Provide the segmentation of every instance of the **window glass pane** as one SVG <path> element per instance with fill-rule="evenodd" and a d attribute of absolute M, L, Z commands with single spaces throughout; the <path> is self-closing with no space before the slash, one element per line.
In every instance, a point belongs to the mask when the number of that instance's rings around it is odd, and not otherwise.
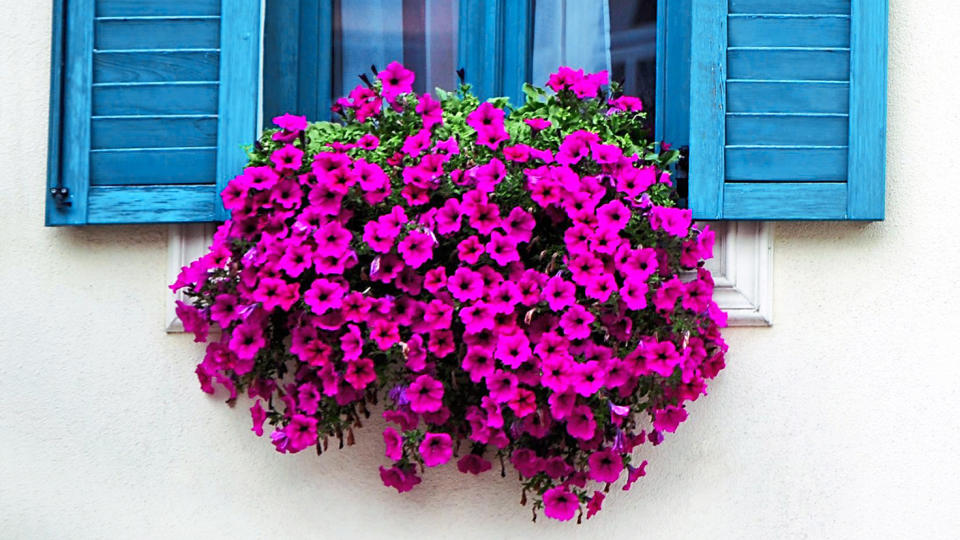
<path fill-rule="evenodd" d="M 648 119 L 652 124 L 655 114 L 656 76 L 657 0 L 534 0 L 534 46 L 532 58 L 533 83 L 543 85 L 548 75 L 562 65 L 590 72 L 609 69 L 611 80 L 623 81 L 625 93 L 641 97 L 648 112 Z"/>
<path fill-rule="evenodd" d="M 334 16 L 333 91 L 335 98 L 344 95 L 360 82 L 359 75 L 370 72 L 371 63 L 381 70 L 390 62 L 399 61 L 417 74 L 414 89 L 418 94 L 438 88 L 454 89 L 456 82 L 459 5 L 457 0 L 339 0 L 335 3 Z"/>
<path fill-rule="evenodd" d="M 640 96 L 651 123 L 655 117 L 657 21 L 657 0 L 610 0 L 610 38 L 612 71 L 610 80 L 623 81 L 625 94 Z"/>

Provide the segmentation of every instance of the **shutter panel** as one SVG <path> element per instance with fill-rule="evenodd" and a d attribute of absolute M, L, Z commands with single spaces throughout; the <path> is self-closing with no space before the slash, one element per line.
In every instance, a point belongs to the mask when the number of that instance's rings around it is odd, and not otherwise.
<path fill-rule="evenodd" d="M 694 0 L 691 87 L 690 205 L 697 219 L 760 219 L 881 220 L 884 213 L 887 15 L 887 0 Z"/>
<path fill-rule="evenodd" d="M 263 115 L 266 122 L 285 113 L 303 115 L 312 120 L 329 120 L 332 93 L 333 3 L 313 0 L 270 0 L 266 3 L 264 26 L 264 62 Z"/>
<path fill-rule="evenodd" d="M 256 135 L 259 52 L 260 3 L 247 0 L 194 0 L 186 3 L 163 0 L 56 0 L 53 26 L 64 25 L 59 44 L 55 33 L 53 91 L 60 99 L 52 104 L 51 139 L 51 165 L 49 173 L 50 188 L 60 185 L 68 189 L 70 206 L 58 206 L 51 195 L 47 201 L 47 225 L 63 225 L 216 221 L 227 217 L 219 198 L 219 190 L 247 163 L 243 145 L 252 143 Z"/>

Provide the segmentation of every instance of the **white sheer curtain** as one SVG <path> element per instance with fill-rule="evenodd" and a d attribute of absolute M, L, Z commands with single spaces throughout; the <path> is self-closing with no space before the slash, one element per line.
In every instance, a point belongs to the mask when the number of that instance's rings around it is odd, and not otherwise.
<path fill-rule="evenodd" d="M 611 69 L 610 50 L 610 22 L 608 0 L 535 0 L 534 33 L 532 67 L 532 84 L 543 85 L 559 65 L 592 72 Z"/>
<path fill-rule="evenodd" d="M 431 91 L 437 86 L 452 90 L 456 82 L 459 4 L 457 0 L 339 0 L 340 68 L 337 83 L 342 94 L 359 84 L 358 74 L 369 73 L 371 63 L 382 69 L 390 62 L 398 61 L 416 72 L 415 90 L 419 92 Z"/>

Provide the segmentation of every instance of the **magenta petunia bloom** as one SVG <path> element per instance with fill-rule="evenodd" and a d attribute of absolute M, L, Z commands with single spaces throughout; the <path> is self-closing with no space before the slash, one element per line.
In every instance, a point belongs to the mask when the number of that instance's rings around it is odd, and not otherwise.
<path fill-rule="evenodd" d="M 488 102 L 483 102 L 472 112 L 467 117 L 467 124 L 479 132 L 485 129 L 498 128 L 502 129 L 505 117 L 505 112 Z"/>
<path fill-rule="evenodd" d="M 534 130 L 540 131 L 546 129 L 552 125 L 551 121 L 541 118 L 528 118 L 523 121 Z"/>
<path fill-rule="evenodd" d="M 389 63 L 385 70 L 380 71 L 377 75 L 383 86 L 382 94 L 384 98 L 391 101 L 401 94 L 410 93 L 412 92 L 415 75 L 411 70 L 406 69 L 403 65 L 395 61 Z"/>
<path fill-rule="evenodd" d="M 449 434 L 443 433 L 433 433 L 427 432 L 418 449 L 423 460 L 424 465 L 430 467 L 441 465 L 447 462 L 452 458 L 453 450 L 452 440 Z"/>
<path fill-rule="evenodd" d="M 296 173 L 302 166 L 303 151 L 292 145 L 287 145 L 273 152 L 271 159 L 275 169 L 279 174 Z"/>
<path fill-rule="evenodd" d="M 584 440 L 588 440 L 592 438 L 596 430 L 596 424 L 593 413 L 589 407 L 585 405 L 576 405 L 566 419 L 567 431 L 570 435 L 578 439 Z"/>
<path fill-rule="evenodd" d="M 548 517 L 562 521 L 567 521 L 573 518 L 581 506 L 576 496 L 564 487 L 554 487 L 549 489 L 543 494 L 544 510 L 544 514 Z"/>
<path fill-rule="evenodd" d="M 294 414 L 289 423 L 284 430 L 289 442 L 287 449 L 291 452 L 299 452 L 317 443 L 317 426 L 318 422 L 316 418 L 300 414 Z"/>
<path fill-rule="evenodd" d="M 435 125 L 439 125 L 443 123 L 443 113 L 440 102 L 434 99 L 428 94 L 424 94 L 420 97 L 416 110 L 422 117 L 424 129 L 429 129 Z"/>
<path fill-rule="evenodd" d="M 478 475 L 491 469 L 492 465 L 489 461 L 478 455 L 474 454 L 467 454 L 459 459 L 457 463 L 457 467 L 460 472 L 465 474 L 469 473 L 474 475 Z"/>
<path fill-rule="evenodd" d="M 495 231 L 491 235 L 491 240 L 486 244 L 485 249 L 486 253 L 500 266 L 505 266 L 513 262 L 520 260 L 516 242 L 509 237 Z"/>
<path fill-rule="evenodd" d="M 591 335 L 591 324 L 597 319 L 594 315 L 580 304 L 576 304 L 572 306 L 562 315 L 560 324 L 564 331 L 564 335 L 571 339 L 585 339 Z"/>
<path fill-rule="evenodd" d="M 591 454 L 588 461 L 589 467 L 589 476 L 592 480 L 603 483 L 613 483 L 617 481 L 623 469 L 622 457 L 610 449 L 603 449 Z"/>
<path fill-rule="evenodd" d="M 403 440 L 401 435 L 396 430 L 391 427 L 386 427 L 383 432 L 383 438 L 385 446 L 385 456 L 393 461 L 399 461 L 403 456 Z"/>
<path fill-rule="evenodd" d="M 576 290 L 575 285 L 558 276 L 554 276 L 545 285 L 542 292 L 542 297 L 548 304 L 551 310 L 558 312 L 574 304 L 576 300 L 575 294 Z"/>
<path fill-rule="evenodd" d="M 602 504 L 605 498 L 605 494 L 599 491 L 594 491 L 593 495 L 590 499 L 587 504 L 587 519 L 589 519 L 596 514 L 602 509 Z"/>
<path fill-rule="evenodd" d="M 310 288 L 303 296 L 304 301 L 312 310 L 316 314 L 321 315 L 332 309 L 337 309 L 341 306 L 345 292 L 344 288 L 340 283 L 323 278 L 319 278 L 313 282 Z"/>
<path fill-rule="evenodd" d="M 411 410 L 418 413 L 437 412 L 441 407 L 444 394 L 444 389 L 443 384 L 432 377 L 424 374 L 419 376 L 410 384 L 405 393 L 406 396 L 409 401 Z"/>
<path fill-rule="evenodd" d="M 628 473 L 628 479 L 622 489 L 624 491 L 628 491 L 631 487 L 634 482 L 640 478 L 646 475 L 645 466 L 646 468 L 647 462 L 645 459 L 638 467 L 634 467 L 631 465 L 627 465 Z"/>
<path fill-rule="evenodd" d="M 398 467 L 393 467 L 386 470 L 382 465 L 379 469 L 382 482 L 385 486 L 395 488 L 399 494 L 409 491 L 422 481 L 415 473 L 412 467 L 406 469 L 402 469 Z"/>
<path fill-rule="evenodd" d="M 461 302 L 465 302 L 478 299 L 482 297 L 484 292 L 484 283 L 482 277 L 479 273 L 464 267 L 460 267 L 456 271 L 447 281 L 447 285 L 448 289 L 455 299 Z"/>
<path fill-rule="evenodd" d="M 675 406 L 668 406 L 664 408 L 654 411 L 654 418 L 653 422 L 654 428 L 660 431 L 671 432 L 675 432 L 679 424 L 687 419 L 688 415 L 687 411 L 681 407 Z"/>
<path fill-rule="evenodd" d="M 344 380 L 356 390 L 364 390 L 369 384 L 374 382 L 377 378 L 374 368 L 373 360 L 369 358 L 362 358 L 348 363 L 344 375 Z"/>
<path fill-rule="evenodd" d="M 409 267 L 418 268 L 433 257 L 433 247 L 436 242 L 432 235 L 418 231 L 411 231 L 407 236 L 402 239 L 398 245 L 398 251 L 403 257 L 404 261 Z"/>
<path fill-rule="evenodd" d="M 261 400 L 257 400 L 253 406 L 250 409 L 253 425 L 254 426 L 250 429 L 259 437 L 263 435 L 263 425 L 267 417 L 267 415 L 261 404 Z"/>

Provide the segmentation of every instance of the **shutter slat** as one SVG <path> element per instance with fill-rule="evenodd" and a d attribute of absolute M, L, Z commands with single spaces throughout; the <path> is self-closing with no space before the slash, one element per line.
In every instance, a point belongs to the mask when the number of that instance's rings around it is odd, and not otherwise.
<path fill-rule="evenodd" d="M 148 114 L 158 115 L 173 114 L 216 114 L 218 105 L 218 95 L 219 89 L 217 83 L 205 83 L 201 84 L 179 85 L 166 84 L 133 86 L 94 86 L 93 91 L 93 104 L 92 115 L 125 115 Z"/>
<path fill-rule="evenodd" d="M 831 116 L 775 115 L 753 114 L 749 115 L 728 115 L 726 125 L 727 136 L 726 140 L 728 145 L 846 145 L 848 140 L 848 119 L 846 115 Z"/>
<path fill-rule="evenodd" d="M 91 152 L 91 185 L 191 184 L 209 183 L 216 173 L 216 147 L 200 148 L 115 150 L 100 150 Z"/>
<path fill-rule="evenodd" d="M 219 47 L 219 19 L 215 18 L 189 19 L 107 20 L 97 20 L 95 26 L 95 49 L 100 51 L 115 49 L 180 49 L 215 48 Z"/>
<path fill-rule="evenodd" d="M 761 81 L 727 81 L 727 111 L 732 112 L 744 112 L 749 113 L 760 112 L 801 113 L 805 112 L 818 113 L 846 113 L 849 109 L 849 83 L 799 82 L 788 83 Z"/>
<path fill-rule="evenodd" d="M 846 207 L 845 201 L 846 183 L 778 183 L 756 184 L 730 183 L 725 187 L 723 214 L 725 219 L 802 220 L 834 220 L 845 219 Z"/>
<path fill-rule="evenodd" d="M 850 14 L 851 10 L 850 0 L 729 0 L 730 13 L 753 13 L 806 14 Z"/>
<path fill-rule="evenodd" d="M 93 55 L 93 68 L 94 82 L 139 82 L 184 81 L 215 81 L 219 79 L 219 53 L 212 51 L 179 51 L 167 51 L 163 52 L 98 52 Z"/>
<path fill-rule="evenodd" d="M 786 16 L 780 15 L 754 15 L 731 15 L 729 22 L 729 47 L 850 47 L 850 24 L 849 17 L 836 15 Z"/>
<path fill-rule="evenodd" d="M 849 79 L 850 59 L 848 50 L 802 49 L 738 49 L 729 51 L 728 60 L 728 74 L 731 79 L 751 79 L 770 80 L 783 79 L 828 81 L 845 80 Z"/>
<path fill-rule="evenodd" d="M 847 147 L 838 148 L 728 148 L 725 153 L 726 173 L 726 180 L 731 181 L 778 182 L 805 181 L 844 181 L 847 175 Z"/>
<path fill-rule="evenodd" d="M 187 1 L 165 0 L 96 0 L 96 16 L 101 17 L 138 16 L 192 16 L 219 15 L 221 11 L 221 0 L 191 0 Z"/>
<path fill-rule="evenodd" d="M 215 185 L 185 185 L 183 186 L 91 186 L 89 193 L 87 224 L 162 223 L 191 222 L 212 221 L 215 210 L 215 206 L 219 206 Z"/>
<path fill-rule="evenodd" d="M 150 118 L 120 117 L 99 118 L 93 117 L 92 125 L 91 149 L 161 147 L 208 146 L 217 146 L 217 117 L 192 117 L 180 118 L 168 117 Z"/>

